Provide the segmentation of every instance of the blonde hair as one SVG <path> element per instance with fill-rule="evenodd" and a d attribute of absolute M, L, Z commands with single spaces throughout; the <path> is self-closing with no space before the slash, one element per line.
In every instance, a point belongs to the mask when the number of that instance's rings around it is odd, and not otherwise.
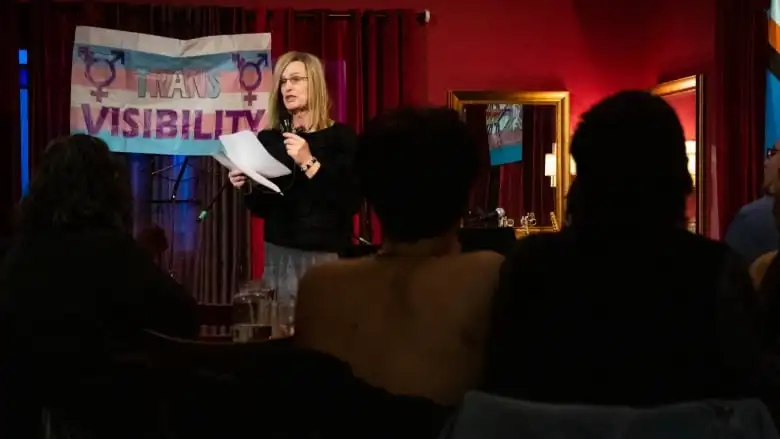
<path fill-rule="evenodd" d="M 291 116 L 282 101 L 282 95 L 280 90 L 281 78 L 283 72 L 290 64 L 297 61 L 303 63 L 306 69 L 308 88 L 307 108 L 311 116 L 312 125 L 307 129 L 315 131 L 330 127 L 333 123 L 330 117 L 330 101 L 322 63 L 318 57 L 309 53 L 292 51 L 284 54 L 277 60 L 273 73 L 273 87 L 270 93 L 267 111 L 269 128 L 280 129 L 282 120 Z"/>

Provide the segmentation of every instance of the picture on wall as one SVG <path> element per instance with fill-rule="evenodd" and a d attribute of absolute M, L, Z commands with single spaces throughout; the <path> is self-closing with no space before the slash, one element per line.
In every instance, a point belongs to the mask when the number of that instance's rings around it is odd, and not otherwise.
<path fill-rule="evenodd" d="M 523 129 L 522 131 L 523 122 L 523 113 L 521 104 L 488 104 L 486 111 L 486 125 L 490 155 L 490 163 L 493 166 L 522 161 Z"/>

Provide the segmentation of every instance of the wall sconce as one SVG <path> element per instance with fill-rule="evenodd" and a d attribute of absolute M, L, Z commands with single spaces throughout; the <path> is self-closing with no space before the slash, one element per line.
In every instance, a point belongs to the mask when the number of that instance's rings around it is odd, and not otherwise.
<path fill-rule="evenodd" d="M 697 161 L 696 152 L 696 140 L 687 140 L 685 143 L 686 153 L 688 160 L 687 167 L 695 186 L 696 180 L 696 165 Z"/>
<path fill-rule="evenodd" d="M 550 178 L 550 183 L 551 187 L 556 187 L 557 166 L 556 153 L 549 153 L 545 154 L 544 171 L 544 175 Z"/>
<path fill-rule="evenodd" d="M 544 169 L 544 175 L 550 178 L 550 183 L 551 187 L 557 187 L 557 168 L 556 145 L 557 144 L 553 143 L 553 148 L 552 153 L 545 154 Z M 576 167 L 576 163 L 571 156 L 569 157 L 570 163 L 569 169 L 571 175 L 576 175 L 577 172 Z"/>

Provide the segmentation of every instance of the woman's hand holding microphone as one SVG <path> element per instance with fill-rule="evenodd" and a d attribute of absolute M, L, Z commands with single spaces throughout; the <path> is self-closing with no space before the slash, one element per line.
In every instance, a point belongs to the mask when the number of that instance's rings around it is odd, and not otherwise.
<path fill-rule="evenodd" d="M 297 165 L 301 166 L 312 160 L 313 157 L 310 150 L 308 142 L 296 133 L 286 132 L 283 134 L 285 147 L 288 155 L 294 160 Z"/>

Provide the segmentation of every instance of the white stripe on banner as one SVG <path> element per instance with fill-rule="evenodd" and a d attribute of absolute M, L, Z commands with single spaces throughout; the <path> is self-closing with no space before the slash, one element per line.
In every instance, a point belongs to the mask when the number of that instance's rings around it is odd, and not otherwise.
<path fill-rule="evenodd" d="M 267 52 L 271 50 L 271 33 L 253 34 L 244 34 L 224 36 L 212 36 L 189 40 L 181 40 L 151 35 L 90 27 L 80 26 L 76 28 L 74 45 L 92 45 L 152 53 L 173 57 L 186 57 L 249 51 Z"/>
<path fill-rule="evenodd" d="M 776 23 L 780 23 L 780 0 L 771 0 L 771 2 L 769 10 L 769 17 Z"/>
<path fill-rule="evenodd" d="M 222 93 L 217 100 L 206 98 L 195 98 L 183 99 L 179 98 L 165 99 L 159 99 L 139 98 L 136 91 L 118 90 L 111 90 L 106 97 L 103 97 L 100 104 L 94 104 L 94 88 L 75 85 L 71 85 L 71 102 L 85 103 L 89 102 L 93 105 L 97 105 L 105 107 L 112 107 L 125 108 L 131 106 L 138 108 L 182 110 L 205 110 L 209 112 L 216 110 L 243 110 L 250 109 L 255 110 L 266 109 L 268 105 L 269 93 L 259 91 L 254 94 L 257 98 L 250 107 L 247 103 L 244 93 Z"/>

